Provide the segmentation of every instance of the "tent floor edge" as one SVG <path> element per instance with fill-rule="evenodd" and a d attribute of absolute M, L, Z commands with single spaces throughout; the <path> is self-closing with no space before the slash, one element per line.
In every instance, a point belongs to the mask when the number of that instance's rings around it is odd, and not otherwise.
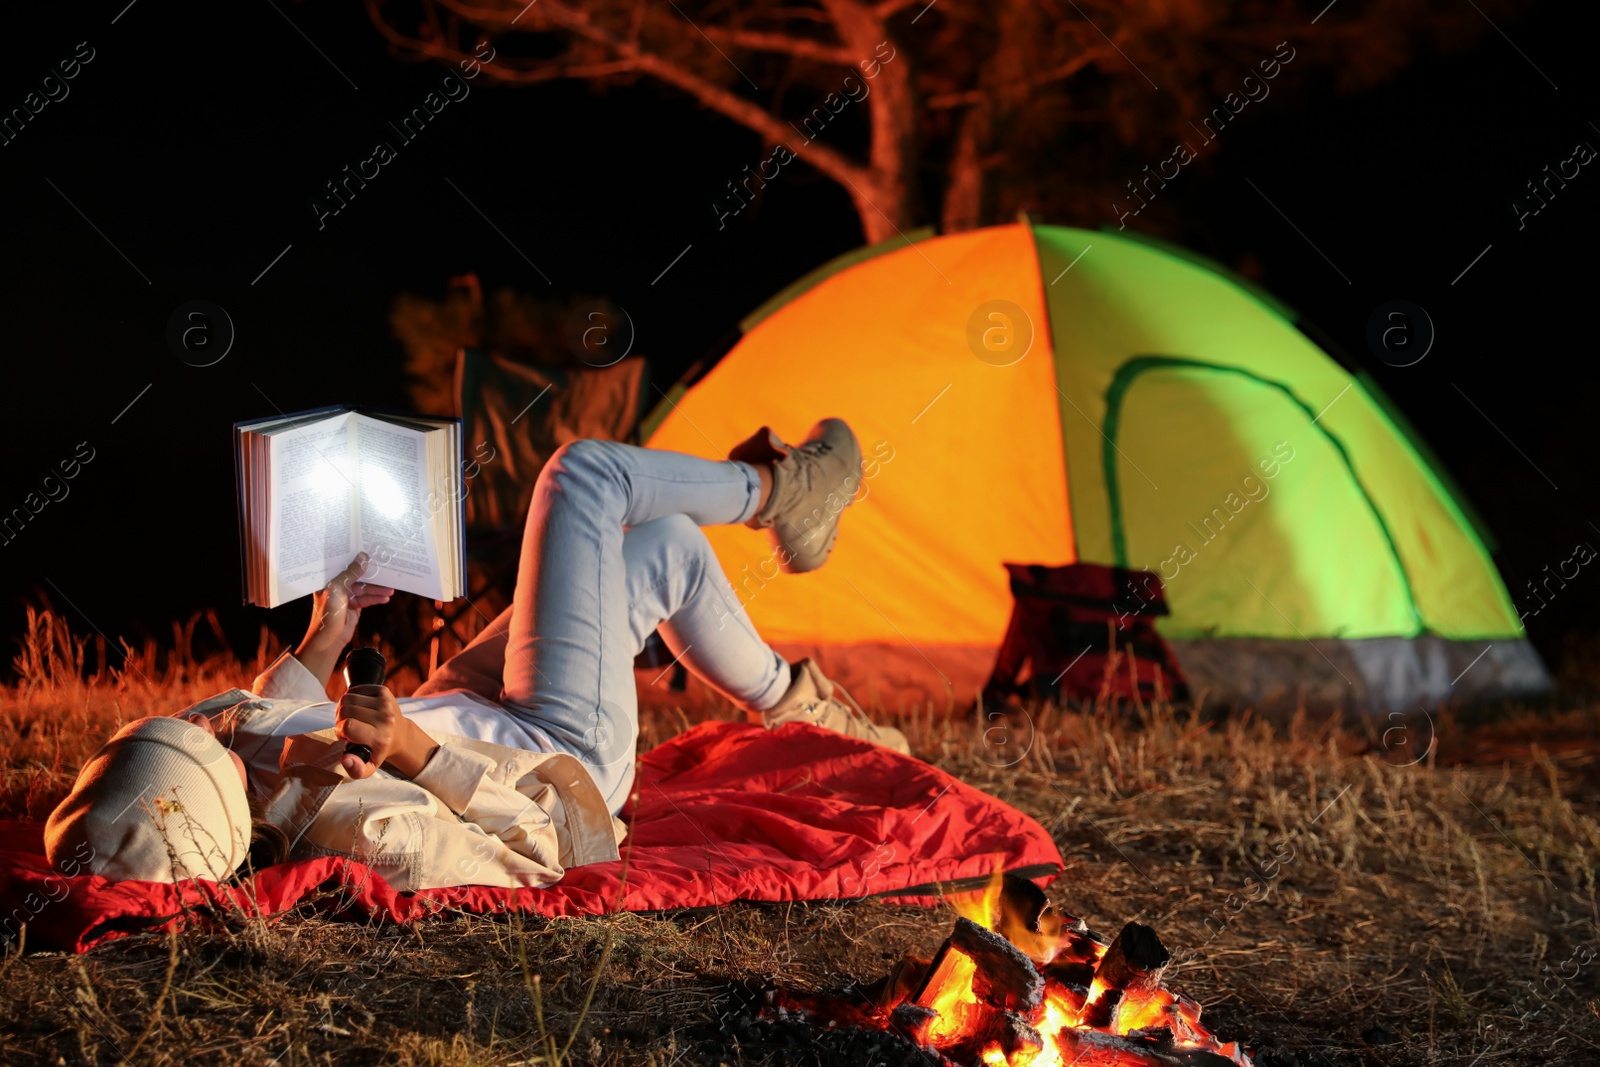
<path fill-rule="evenodd" d="M 1532 645 L 1524 638 L 1453 640 L 1431 634 L 1414 637 L 1280 639 L 1264 638 L 1169 638 L 1169 643 L 1195 694 L 1205 693 L 1206 704 L 1250 708 L 1263 713 L 1290 713 L 1303 703 L 1308 712 L 1325 713 L 1342 710 L 1368 716 L 1424 711 L 1441 703 L 1474 704 L 1546 697 L 1554 688 L 1549 674 Z"/>

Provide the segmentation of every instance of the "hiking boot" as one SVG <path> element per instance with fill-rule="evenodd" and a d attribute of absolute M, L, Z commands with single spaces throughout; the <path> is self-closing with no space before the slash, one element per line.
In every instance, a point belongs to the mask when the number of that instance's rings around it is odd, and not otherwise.
<path fill-rule="evenodd" d="M 773 486 L 766 506 L 746 523 L 753 528 L 767 528 L 782 571 L 795 574 L 811 571 L 824 564 L 836 541 L 842 512 L 850 503 L 862 484 L 861 452 L 854 434 L 843 420 L 828 417 L 817 423 L 799 446 L 786 445 L 766 426 L 730 452 L 728 458 L 757 465 L 771 464 Z"/>
<path fill-rule="evenodd" d="M 845 690 L 825 677 L 811 658 L 805 658 L 793 664 L 791 685 L 777 704 L 760 715 L 768 730 L 793 722 L 804 722 L 881 745 L 905 755 L 911 754 L 904 733 L 891 727 L 875 725 Z"/>

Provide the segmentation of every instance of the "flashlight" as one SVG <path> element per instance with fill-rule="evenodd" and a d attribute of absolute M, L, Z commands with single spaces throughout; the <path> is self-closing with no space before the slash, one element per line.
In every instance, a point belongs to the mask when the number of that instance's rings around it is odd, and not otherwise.
<path fill-rule="evenodd" d="M 386 674 L 386 663 L 384 657 L 376 648 L 354 648 L 345 656 L 344 675 L 348 688 L 360 685 L 383 685 Z M 372 762 L 372 752 L 369 746 L 347 741 L 344 753 L 357 756 L 366 762 Z"/>

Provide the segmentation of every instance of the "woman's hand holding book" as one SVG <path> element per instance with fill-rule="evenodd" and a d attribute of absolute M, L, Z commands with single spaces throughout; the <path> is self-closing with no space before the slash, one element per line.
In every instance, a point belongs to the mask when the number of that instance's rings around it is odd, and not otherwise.
<path fill-rule="evenodd" d="M 389 602 L 395 592 L 393 588 L 361 581 L 367 567 L 368 555 L 364 552 L 359 554 L 346 569 L 313 595 L 313 612 L 306 636 L 295 651 L 295 657 L 325 686 L 332 675 L 341 653 L 354 637 L 363 608 Z"/>

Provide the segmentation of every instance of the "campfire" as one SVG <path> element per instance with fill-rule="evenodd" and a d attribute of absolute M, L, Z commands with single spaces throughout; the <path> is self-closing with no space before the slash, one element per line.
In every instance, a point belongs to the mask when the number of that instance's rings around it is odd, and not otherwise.
<path fill-rule="evenodd" d="M 1200 1005 L 1161 983 L 1170 956 L 1152 929 L 1131 921 L 1110 940 L 1090 931 L 1082 921 L 1057 912 L 1034 882 L 998 874 L 981 893 L 947 898 L 959 914 L 953 929 L 931 960 L 906 955 L 883 980 L 851 996 L 769 993 L 763 1014 L 825 1026 L 879 1030 L 916 1048 L 908 1063 L 1044 1067 L 1252 1067 L 1251 1060 L 1236 1042 L 1222 1043 L 1200 1024 Z"/>

